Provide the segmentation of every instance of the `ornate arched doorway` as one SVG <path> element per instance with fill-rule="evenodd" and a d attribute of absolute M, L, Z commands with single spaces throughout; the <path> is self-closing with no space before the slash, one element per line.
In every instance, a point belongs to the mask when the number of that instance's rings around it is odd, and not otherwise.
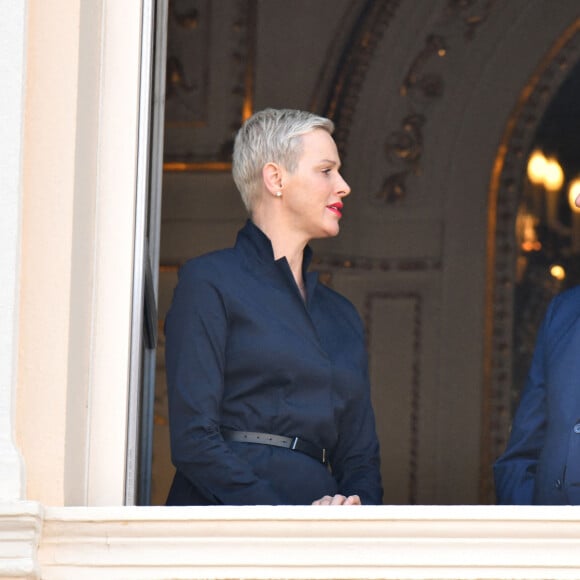
<path fill-rule="evenodd" d="M 531 279 L 527 283 L 536 286 L 539 291 L 538 299 L 521 307 L 527 312 L 517 320 L 520 325 L 527 323 L 527 327 L 513 326 L 516 319 L 516 287 L 518 283 L 518 255 L 533 255 L 535 248 L 523 249 L 517 238 L 517 221 L 522 198 L 526 195 L 527 181 L 526 167 L 533 149 L 542 143 L 537 137 L 544 115 L 558 91 L 571 74 L 578 75 L 580 59 L 580 19 L 576 19 L 559 37 L 539 64 L 521 93 L 507 124 L 496 157 L 489 192 L 489 217 L 488 286 L 486 304 L 486 372 L 483 417 L 485 439 L 483 443 L 482 467 L 489 466 L 503 450 L 507 442 L 513 409 L 522 381 L 522 376 L 513 376 L 524 372 L 530 361 L 536 331 L 548 302 L 553 295 L 565 287 L 547 271 L 550 262 L 545 264 L 543 280 Z M 494 494 L 490 477 L 482 479 L 481 497 L 492 499 Z M 518 358 L 517 348 L 523 351 L 519 356 L 518 371 L 514 373 L 514 363 Z"/>

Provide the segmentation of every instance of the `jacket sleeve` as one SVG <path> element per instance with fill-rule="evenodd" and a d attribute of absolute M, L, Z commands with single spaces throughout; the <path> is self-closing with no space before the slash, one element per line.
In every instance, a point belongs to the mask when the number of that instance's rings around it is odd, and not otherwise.
<path fill-rule="evenodd" d="M 337 481 L 340 493 L 346 496 L 358 494 L 363 505 L 382 505 L 383 490 L 381 481 L 379 444 L 376 430 L 374 413 L 371 402 L 370 384 L 368 376 L 368 359 L 365 346 L 364 335 L 361 321 L 359 325 L 360 365 L 361 381 L 357 390 L 342 414 L 339 426 L 339 439 L 331 460 L 333 474 Z"/>
<path fill-rule="evenodd" d="M 248 463 L 233 453 L 220 434 L 220 410 L 224 386 L 225 357 L 228 327 L 226 306 L 221 293 L 213 280 L 220 277 L 208 275 L 208 266 L 198 265 L 194 259 L 183 267 L 165 323 L 166 347 L 166 363 L 172 460 L 176 468 L 204 495 L 218 504 L 233 505 L 272 505 L 288 503 L 267 481 L 259 478 Z"/>
<path fill-rule="evenodd" d="M 552 302 L 540 328 L 530 369 L 512 425 L 512 429 L 506 450 L 494 464 L 494 473 L 497 503 L 504 504 L 529 505 L 533 503 L 536 471 L 540 453 L 543 447 L 547 421 L 545 367 L 544 363 L 549 322 L 551 318 L 554 302 Z"/>

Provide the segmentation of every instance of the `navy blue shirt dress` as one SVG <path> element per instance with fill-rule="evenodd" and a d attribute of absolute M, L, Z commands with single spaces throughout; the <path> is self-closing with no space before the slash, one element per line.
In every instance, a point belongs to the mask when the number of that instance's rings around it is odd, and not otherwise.
<path fill-rule="evenodd" d="M 166 505 L 307 505 L 327 494 L 359 495 L 363 504 L 381 504 L 382 494 L 379 466 L 379 448 L 371 403 L 363 325 L 353 305 L 344 297 L 318 282 L 316 273 L 305 273 L 311 256 L 310 247 L 305 249 L 304 264 L 307 298 L 304 302 L 285 258 L 275 260 L 270 239 L 249 220 L 238 235 L 235 247 L 207 254 L 187 262 L 180 270 L 179 279 L 165 323 L 167 376 L 172 460 L 177 470 Z M 269 445 L 223 440 L 222 429 L 269 433 L 291 437 L 299 437 L 328 450 L 330 467 L 304 453 Z"/>

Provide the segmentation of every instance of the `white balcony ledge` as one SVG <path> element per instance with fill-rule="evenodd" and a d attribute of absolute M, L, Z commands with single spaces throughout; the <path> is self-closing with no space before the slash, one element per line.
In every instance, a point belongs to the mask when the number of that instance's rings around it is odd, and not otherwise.
<path fill-rule="evenodd" d="M 147 580 L 212 578 L 217 579 L 325 579 L 382 578 L 413 579 L 580 578 L 580 507 L 425 506 L 327 507 L 87 508 L 39 508 L 28 502 L 0 507 L 0 578 L 40 578 L 44 580 L 129 579 Z"/>

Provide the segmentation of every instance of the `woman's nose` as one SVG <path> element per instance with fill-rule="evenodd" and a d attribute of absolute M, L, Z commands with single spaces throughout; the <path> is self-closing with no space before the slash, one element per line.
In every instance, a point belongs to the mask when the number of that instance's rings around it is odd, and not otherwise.
<path fill-rule="evenodd" d="M 338 194 L 343 197 L 348 196 L 351 192 L 351 188 L 341 175 L 339 175 L 340 179 L 339 188 Z"/>

